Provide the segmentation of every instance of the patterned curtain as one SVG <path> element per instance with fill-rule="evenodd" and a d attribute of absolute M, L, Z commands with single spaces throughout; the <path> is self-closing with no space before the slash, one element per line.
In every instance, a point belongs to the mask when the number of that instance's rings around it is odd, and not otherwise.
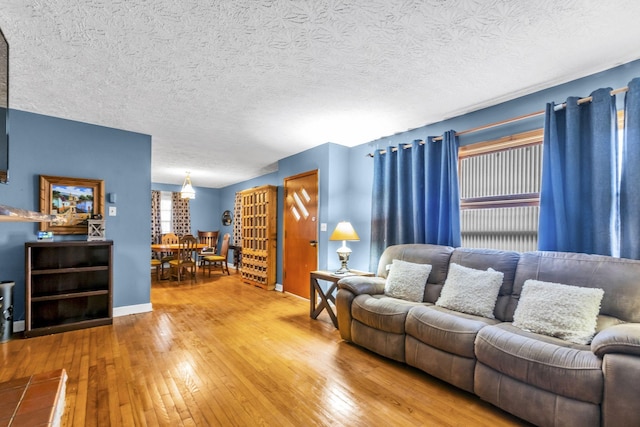
<path fill-rule="evenodd" d="M 190 210 L 189 199 L 185 199 L 181 198 L 180 192 L 172 192 L 172 230 L 176 235 L 181 236 L 188 234 L 192 234 L 191 227 Z"/>
<path fill-rule="evenodd" d="M 238 191 L 235 196 L 234 213 L 233 238 L 234 245 L 242 247 L 242 199 L 241 195 Z"/>
<path fill-rule="evenodd" d="M 161 213 L 160 209 L 161 201 L 161 191 L 152 190 L 151 193 L 151 243 L 160 243 L 161 237 Z"/>

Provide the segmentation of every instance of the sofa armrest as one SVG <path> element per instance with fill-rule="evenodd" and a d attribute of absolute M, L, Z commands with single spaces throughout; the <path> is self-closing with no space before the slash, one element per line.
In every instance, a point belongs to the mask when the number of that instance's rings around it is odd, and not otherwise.
<path fill-rule="evenodd" d="M 620 353 L 640 356 L 640 323 L 626 323 L 612 326 L 600 331 L 593 339 L 591 343 L 591 349 L 597 356 L 602 357 L 606 354 L 615 353 Z"/>
<path fill-rule="evenodd" d="M 338 289 L 344 289 L 349 291 L 355 295 L 367 294 L 371 295 L 378 294 L 383 294 L 385 286 L 386 280 L 380 277 L 351 276 L 341 279 L 338 283 Z"/>
<path fill-rule="evenodd" d="M 380 277 L 362 276 L 349 276 L 338 281 L 338 291 L 336 295 L 336 312 L 340 334 L 343 339 L 347 341 L 352 341 L 351 330 L 353 320 L 351 311 L 353 302 L 356 296 L 364 294 L 374 295 L 375 294 L 383 294 L 386 280 Z"/>

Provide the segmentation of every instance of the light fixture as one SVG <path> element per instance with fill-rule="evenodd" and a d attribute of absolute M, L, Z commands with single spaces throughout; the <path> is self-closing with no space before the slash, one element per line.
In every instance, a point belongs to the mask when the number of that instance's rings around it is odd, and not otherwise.
<path fill-rule="evenodd" d="M 195 199 L 195 191 L 192 185 L 190 177 L 190 172 L 186 171 L 186 175 L 181 191 L 181 198 L 191 199 Z"/>
<path fill-rule="evenodd" d="M 334 272 L 337 274 L 345 274 L 350 271 L 347 265 L 349 257 L 352 251 L 346 245 L 346 241 L 358 241 L 360 240 L 358 235 L 351 224 L 347 221 L 343 221 L 338 223 L 329 240 L 334 241 L 342 240 L 342 246 L 336 250 L 341 263 L 341 268 Z"/>

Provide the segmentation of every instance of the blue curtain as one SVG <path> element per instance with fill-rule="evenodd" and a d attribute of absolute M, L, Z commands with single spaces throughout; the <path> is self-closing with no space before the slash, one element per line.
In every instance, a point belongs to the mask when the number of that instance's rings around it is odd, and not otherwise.
<path fill-rule="evenodd" d="M 617 249 L 617 131 L 615 97 L 610 95 L 611 88 L 604 88 L 591 93 L 593 101 L 579 105 L 577 96 L 566 99 L 566 108 L 555 111 L 554 104 L 547 104 L 546 110 L 543 149 L 543 169 L 540 202 L 539 237 L 539 250 L 580 252 L 609 255 L 614 255 Z"/>
<path fill-rule="evenodd" d="M 459 189 L 458 182 L 458 153 L 459 143 L 455 132 L 451 130 L 444 133 L 442 142 L 434 142 L 432 137 L 427 137 L 426 150 L 426 201 L 427 205 L 426 212 L 426 243 L 455 246 L 461 246 Z"/>
<path fill-rule="evenodd" d="M 629 84 L 625 99 L 625 114 L 624 139 L 622 152 L 620 194 L 620 256 L 625 258 L 640 259 L 640 78 L 635 78 Z"/>
<path fill-rule="evenodd" d="M 430 243 L 456 246 L 460 246 L 460 230 L 457 162 L 458 141 L 454 131 L 448 131 L 440 142 L 433 141 L 433 137 L 427 138 L 425 144 L 415 141 L 408 147 L 388 147 L 384 155 L 380 149 L 374 153 L 374 176 L 372 196 L 372 227 L 370 268 L 375 271 L 380 256 L 386 247 L 394 244 L 417 243 Z"/>

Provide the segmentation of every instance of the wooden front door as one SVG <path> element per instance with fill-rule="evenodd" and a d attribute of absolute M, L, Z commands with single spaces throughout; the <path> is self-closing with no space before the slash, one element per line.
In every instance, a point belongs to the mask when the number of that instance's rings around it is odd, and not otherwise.
<path fill-rule="evenodd" d="M 318 213 L 318 171 L 314 170 L 284 179 L 284 228 L 283 269 L 283 290 L 305 298 L 310 298 L 310 272 L 317 269 Z"/>

